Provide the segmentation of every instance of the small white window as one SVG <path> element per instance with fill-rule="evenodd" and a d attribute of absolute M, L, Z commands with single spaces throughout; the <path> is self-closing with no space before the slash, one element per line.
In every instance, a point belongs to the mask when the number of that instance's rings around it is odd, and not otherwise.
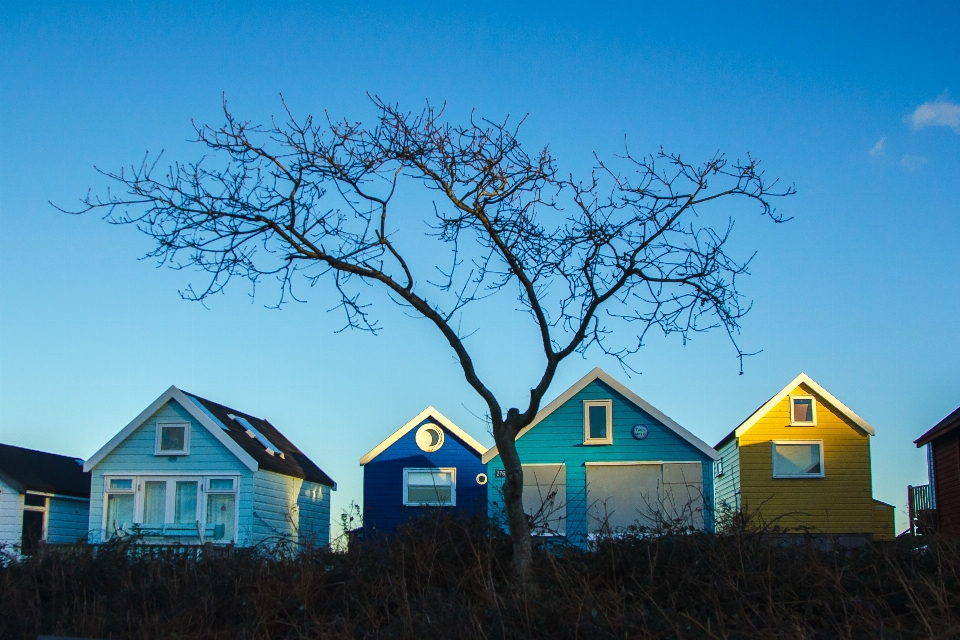
<path fill-rule="evenodd" d="M 774 441 L 773 446 L 773 477 L 778 478 L 824 478 L 824 468 L 822 446 L 822 441 L 796 441 L 778 442 Z"/>
<path fill-rule="evenodd" d="M 723 462 L 722 458 L 718 458 L 714 463 L 715 477 L 719 477 L 723 475 L 724 471 L 723 466 Z"/>
<path fill-rule="evenodd" d="M 816 404 L 814 396 L 790 396 L 791 426 L 816 426 Z"/>
<path fill-rule="evenodd" d="M 407 506 L 456 506 L 456 469 L 452 468 L 430 469 L 404 468 L 403 473 L 403 504 Z"/>
<path fill-rule="evenodd" d="M 599 445 L 613 443 L 612 406 L 612 400 L 592 400 L 584 402 L 584 444 Z"/>
<path fill-rule="evenodd" d="M 158 422 L 156 429 L 156 440 L 155 455 L 188 455 L 190 434 L 189 424 L 184 422 L 174 423 L 168 423 Z"/>

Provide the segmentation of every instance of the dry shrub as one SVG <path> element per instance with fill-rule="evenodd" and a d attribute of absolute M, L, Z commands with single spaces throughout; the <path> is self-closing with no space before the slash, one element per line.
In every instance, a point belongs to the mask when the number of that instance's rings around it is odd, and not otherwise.
<path fill-rule="evenodd" d="M 42 633 L 107 638 L 606 638 L 952 638 L 960 636 L 960 547 L 929 536 L 919 549 L 903 541 L 847 550 L 742 531 L 723 536 L 630 534 L 597 539 L 588 551 L 554 543 L 538 547 L 535 558 L 538 592 L 518 593 L 511 578 L 509 539 L 480 520 L 424 519 L 405 526 L 389 539 L 369 540 L 341 554 L 320 549 L 292 553 L 280 547 L 201 554 L 199 559 L 173 554 L 139 558 L 125 544 L 49 549 L 31 558 L 6 561 L 0 569 L 0 637 L 33 638 Z"/>

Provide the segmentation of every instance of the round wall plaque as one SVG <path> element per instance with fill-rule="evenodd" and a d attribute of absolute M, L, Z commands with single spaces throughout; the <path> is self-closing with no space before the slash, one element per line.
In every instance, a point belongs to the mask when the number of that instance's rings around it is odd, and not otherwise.
<path fill-rule="evenodd" d="M 646 438 L 648 434 L 648 428 L 644 425 L 638 424 L 633 427 L 632 432 L 633 437 L 638 440 L 642 440 Z"/>
<path fill-rule="evenodd" d="M 476 482 L 480 485 L 484 485 L 487 483 L 488 479 L 487 475 L 484 473 L 479 473 L 476 477 Z"/>
<path fill-rule="evenodd" d="M 438 450 L 442 447 L 444 440 L 444 433 L 441 427 L 434 424 L 425 424 L 419 428 L 415 436 L 415 440 L 419 448 L 426 452 L 433 452 Z"/>

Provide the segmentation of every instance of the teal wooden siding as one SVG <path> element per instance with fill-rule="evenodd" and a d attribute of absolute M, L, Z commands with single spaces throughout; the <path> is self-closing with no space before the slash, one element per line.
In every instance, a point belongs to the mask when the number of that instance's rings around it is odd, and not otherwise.
<path fill-rule="evenodd" d="M 715 479 L 715 502 L 718 513 L 728 510 L 739 510 L 740 471 L 738 440 L 734 438 L 719 450 L 723 473 Z"/>
<path fill-rule="evenodd" d="M 594 380 L 515 442 L 523 464 L 564 463 L 566 468 L 566 536 L 569 541 L 579 544 L 586 543 L 588 530 L 586 463 L 627 461 L 700 462 L 702 470 L 702 489 L 704 496 L 704 527 L 712 531 L 714 527 L 713 499 L 714 491 L 712 458 L 678 434 L 600 380 Z M 583 445 L 584 400 L 612 400 L 613 443 L 608 445 Z M 488 496 L 489 512 L 492 518 L 500 517 L 503 512 L 502 494 L 503 478 L 497 478 L 497 469 L 504 469 L 499 454 L 488 462 L 489 487 Z M 644 440 L 636 440 L 632 434 L 633 427 L 639 424 L 647 426 L 648 434 Z"/>
<path fill-rule="evenodd" d="M 311 547 L 322 547 L 330 544 L 330 510 L 331 488 L 312 482 L 304 481 L 300 489 L 297 500 L 299 517 L 298 540 L 303 545 Z"/>
<path fill-rule="evenodd" d="M 225 447 L 185 409 L 174 400 L 170 400 L 118 445 L 92 469 L 90 506 L 88 526 L 91 541 L 98 542 L 102 536 L 104 500 L 104 475 L 206 475 L 227 474 L 239 477 L 239 506 L 238 544 L 248 544 L 253 541 L 249 534 L 254 529 L 252 521 L 253 473 Z M 190 434 L 189 456 L 155 456 L 156 426 L 158 422 L 185 422 L 189 424 Z"/>
<path fill-rule="evenodd" d="M 51 544 L 74 543 L 81 539 L 86 541 L 89 525 L 89 501 L 85 499 L 54 498 L 48 499 L 48 515 L 46 541 Z"/>

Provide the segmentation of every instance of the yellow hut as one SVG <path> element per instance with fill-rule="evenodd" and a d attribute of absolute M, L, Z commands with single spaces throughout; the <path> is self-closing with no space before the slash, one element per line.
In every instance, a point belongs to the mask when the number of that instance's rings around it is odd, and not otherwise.
<path fill-rule="evenodd" d="M 767 525 L 790 531 L 806 531 L 819 534 L 870 536 L 875 540 L 894 540 L 894 507 L 872 498 L 870 439 L 875 429 L 805 374 L 801 373 L 716 445 L 720 456 L 715 465 L 715 502 L 722 522 L 724 513 L 741 513 Z"/>

